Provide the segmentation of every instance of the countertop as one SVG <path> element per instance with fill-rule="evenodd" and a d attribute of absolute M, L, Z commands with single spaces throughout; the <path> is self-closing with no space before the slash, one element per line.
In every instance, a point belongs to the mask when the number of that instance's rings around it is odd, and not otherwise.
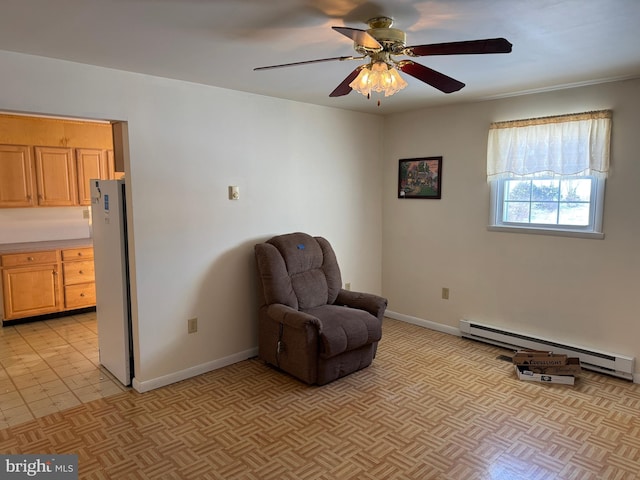
<path fill-rule="evenodd" d="M 0 254 L 5 254 L 36 251 L 68 248 L 89 247 L 93 245 L 93 242 L 91 238 L 83 238 L 79 239 L 55 240 L 50 241 L 28 242 L 22 243 L 0 244 Z"/>

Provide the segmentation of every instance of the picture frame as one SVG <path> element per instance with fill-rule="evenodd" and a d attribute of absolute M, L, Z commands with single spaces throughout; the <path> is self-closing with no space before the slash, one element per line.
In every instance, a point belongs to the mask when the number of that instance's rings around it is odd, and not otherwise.
<path fill-rule="evenodd" d="M 441 199 L 442 175 L 442 170 L 443 156 L 435 156 L 433 157 L 428 157 L 404 159 L 399 159 L 398 178 L 398 199 Z"/>

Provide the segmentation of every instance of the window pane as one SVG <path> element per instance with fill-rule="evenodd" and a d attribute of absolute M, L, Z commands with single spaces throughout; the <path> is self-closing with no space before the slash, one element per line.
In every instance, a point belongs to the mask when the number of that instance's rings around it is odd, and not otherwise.
<path fill-rule="evenodd" d="M 530 204 L 527 202 L 505 202 L 504 207 L 504 222 L 525 223 L 529 223 L 529 212 Z"/>
<path fill-rule="evenodd" d="M 560 197 L 560 201 L 577 202 L 581 201 L 586 202 L 590 202 L 592 183 L 591 179 L 572 179 L 568 180 L 563 180 L 561 184 Z"/>
<path fill-rule="evenodd" d="M 529 201 L 531 193 L 531 181 L 528 180 L 524 181 L 520 181 L 508 180 L 504 182 L 506 187 L 505 196 L 505 200 L 509 201 L 518 200 L 522 200 Z"/>
<path fill-rule="evenodd" d="M 561 203 L 560 208 L 559 223 L 564 225 L 583 226 L 589 225 L 590 209 L 590 205 L 587 203 Z"/>
<path fill-rule="evenodd" d="M 560 180 L 533 180 L 532 183 L 532 192 L 531 197 L 532 201 L 558 201 L 559 197 L 559 190 Z"/>
<path fill-rule="evenodd" d="M 558 204 L 554 202 L 539 202 L 537 203 L 532 203 L 531 210 L 531 223 L 546 224 L 557 224 L 558 214 Z"/>
<path fill-rule="evenodd" d="M 564 232 L 573 230 L 577 232 L 600 233 L 595 227 L 600 228 L 604 182 L 594 177 L 542 178 L 501 180 L 492 183 L 492 188 L 498 203 L 492 205 L 491 217 L 494 227 L 524 228 Z"/>

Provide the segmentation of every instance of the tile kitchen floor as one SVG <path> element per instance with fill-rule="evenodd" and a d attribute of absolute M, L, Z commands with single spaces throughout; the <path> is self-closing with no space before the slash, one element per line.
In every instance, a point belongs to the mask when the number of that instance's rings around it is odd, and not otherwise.
<path fill-rule="evenodd" d="M 99 365 L 96 311 L 0 328 L 0 429 L 63 410 L 90 401 L 122 392 L 126 390 L 109 372 Z"/>

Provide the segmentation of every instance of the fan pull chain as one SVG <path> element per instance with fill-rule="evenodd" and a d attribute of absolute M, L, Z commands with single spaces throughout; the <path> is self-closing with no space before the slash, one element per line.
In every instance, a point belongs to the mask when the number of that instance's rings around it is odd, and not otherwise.
<path fill-rule="evenodd" d="M 379 107 L 381 106 L 381 102 L 379 98 L 377 101 L 377 106 Z M 369 92 L 367 95 L 367 99 L 369 100 L 371 99 L 371 95 Z"/>

